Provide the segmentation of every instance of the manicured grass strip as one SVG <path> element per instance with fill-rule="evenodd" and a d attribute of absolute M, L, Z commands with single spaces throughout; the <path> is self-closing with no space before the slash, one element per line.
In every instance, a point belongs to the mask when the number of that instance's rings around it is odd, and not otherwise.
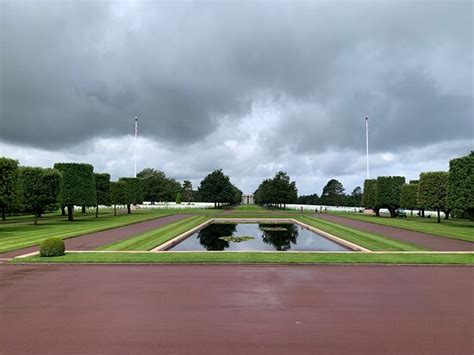
<path fill-rule="evenodd" d="M 268 211 L 258 212 L 240 212 L 236 211 L 238 212 L 227 213 L 216 216 L 216 218 L 294 218 L 297 216 L 302 216 L 302 214 L 298 212 L 293 213 L 289 213 L 285 212 L 284 214 L 270 213 Z"/>
<path fill-rule="evenodd" d="M 88 252 L 86 253 L 69 253 L 60 257 L 43 257 L 35 256 L 13 260 L 13 262 L 70 263 L 170 263 L 246 263 L 257 264 L 261 263 L 284 264 L 352 264 L 356 263 L 365 264 L 453 264 L 470 265 L 474 264 L 474 254 L 429 253 L 423 254 L 399 253 L 382 254 L 353 252 L 343 253 L 308 253 L 286 252 L 267 252 L 263 253 L 249 252 L 192 252 L 180 253 L 166 252 L 156 253 L 152 252 L 136 253 L 106 253 Z"/>
<path fill-rule="evenodd" d="M 463 220 L 444 220 L 440 223 L 436 223 L 436 218 L 421 218 L 417 217 L 399 218 L 379 217 L 359 214 L 339 213 L 337 215 L 357 220 L 409 230 L 448 238 L 461 240 L 465 241 L 474 242 L 474 222 Z"/>
<path fill-rule="evenodd" d="M 33 215 L 15 215 L 13 216 L 7 216 L 5 221 L 1 220 L 0 221 L 0 226 L 5 224 L 16 223 L 31 223 L 35 220 Z M 38 220 L 42 221 L 61 218 L 61 216 L 60 212 L 47 212 L 49 213 L 44 213 L 40 219 Z"/>
<path fill-rule="evenodd" d="M 299 216 L 297 219 L 309 225 L 359 245 L 373 251 L 406 251 L 427 250 L 421 246 L 397 240 L 380 235 L 365 232 L 317 218 L 306 216 Z"/>
<path fill-rule="evenodd" d="M 29 224 L 9 224 L 0 226 L 0 252 L 6 252 L 32 246 L 37 245 L 47 238 L 52 237 L 58 237 L 64 239 L 100 231 L 124 226 L 157 218 L 172 214 L 174 211 L 164 210 L 149 210 L 145 211 L 135 211 L 131 214 L 123 214 L 115 216 L 111 214 L 104 215 L 97 218 L 93 215 L 77 217 L 74 222 L 69 222 L 63 218 L 62 220 L 47 221 L 37 225 Z"/>
<path fill-rule="evenodd" d="M 169 240 L 206 221 L 208 218 L 204 216 L 194 216 L 170 224 L 154 230 L 104 246 L 100 247 L 99 250 L 126 251 L 146 251 L 164 243 Z"/>
<path fill-rule="evenodd" d="M 259 205 L 238 205 L 231 208 L 230 208 L 231 210 L 240 211 L 261 212 L 260 211 L 264 212 L 268 212 L 268 210 Z"/>

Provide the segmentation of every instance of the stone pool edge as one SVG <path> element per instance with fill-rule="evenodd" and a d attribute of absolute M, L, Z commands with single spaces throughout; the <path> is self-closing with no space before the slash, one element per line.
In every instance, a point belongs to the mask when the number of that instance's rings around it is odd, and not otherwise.
<path fill-rule="evenodd" d="M 165 251 L 171 247 L 172 247 L 180 242 L 192 234 L 213 223 L 214 219 L 212 218 L 195 227 L 183 233 L 172 239 L 149 250 L 151 252 Z"/>

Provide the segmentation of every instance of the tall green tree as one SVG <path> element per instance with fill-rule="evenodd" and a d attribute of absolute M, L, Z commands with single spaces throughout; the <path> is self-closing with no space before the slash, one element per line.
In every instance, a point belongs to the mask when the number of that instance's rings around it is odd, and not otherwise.
<path fill-rule="evenodd" d="M 280 171 L 271 179 L 267 179 L 262 182 L 254 193 L 255 203 L 263 205 L 270 205 L 278 207 L 286 207 L 286 204 L 297 202 L 298 199 L 296 183 L 291 181 L 289 176 L 285 171 Z"/>
<path fill-rule="evenodd" d="M 411 210 L 411 214 L 413 217 L 413 210 L 418 207 L 417 202 L 418 186 L 418 182 L 414 183 L 410 182 L 409 184 L 406 184 L 402 186 L 400 198 L 400 207 L 402 208 Z"/>
<path fill-rule="evenodd" d="M 193 197 L 192 183 L 188 180 L 186 180 L 183 182 L 182 191 L 183 189 L 183 194 L 185 201 L 189 204 Z"/>
<path fill-rule="evenodd" d="M 364 207 L 369 209 L 373 209 L 377 217 L 378 216 L 380 215 L 380 208 L 376 205 L 377 197 L 377 180 L 375 179 L 366 179 L 364 182 L 364 188 L 362 198 L 362 203 Z"/>
<path fill-rule="evenodd" d="M 131 211 L 131 204 L 141 204 L 143 201 L 143 193 L 141 184 L 141 180 L 138 178 L 123 177 L 119 178 L 119 182 L 123 183 L 123 201 L 127 206 L 127 211 L 130 215 Z"/>
<path fill-rule="evenodd" d="M 203 202 L 213 202 L 216 208 L 225 203 L 230 203 L 228 204 L 236 203 L 236 193 L 235 186 L 230 182 L 230 178 L 223 173 L 222 169 L 217 169 L 212 172 L 205 177 L 201 182 L 200 186 L 198 190 L 201 198 Z"/>
<path fill-rule="evenodd" d="M 126 205 L 125 192 L 125 183 L 122 181 L 117 181 L 115 182 L 110 182 L 110 192 L 111 202 L 114 207 L 114 215 L 118 214 L 117 213 L 117 205 Z"/>
<path fill-rule="evenodd" d="M 2 215 L 2 220 L 6 220 L 6 211 L 12 208 L 13 204 L 14 205 L 17 192 L 18 184 L 18 161 L 4 157 L 0 157 L 0 207 Z"/>
<path fill-rule="evenodd" d="M 283 171 L 279 171 L 272 180 L 273 203 L 277 204 L 286 208 L 286 204 L 295 203 L 297 200 L 297 189 L 295 181 L 291 181 L 289 175 Z"/>
<path fill-rule="evenodd" d="M 93 166 L 89 164 L 71 163 L 55 163 L 54 168 L 59 170 L 62 174 L 61 199 L 62 204 L 66 206 L 68 210 L 68 220 L 73 221 L 74 219 L 73 214 L 74 206 L 96 206 L 96 197 L 95 180 L 93 170 Z"/>
<path fill-rule="evenodd" d="M 344 192 L 345 190 L 342 183 L 335 179 L 330 179 L 324 188 L 321 197 L 321 204 L 331 206 L 340 206 L 344 205 L 345 199 L 346 198 Z"/>
<path fill-rule="evenodd" d="M 106 173 L 94 173 L 95 178 L 96 198 L 96 219 L 99 214 L 99 205 L 111 206 L 111 195 L 110 178 L 110 174 Z"/>
<path fill-rule="evenodd" d="M 396 217 L 396 210 L 400 207 L 400 203 L 401 189 L 405 182 L 405 178 L 400 176 L 383 176 L 377 178 L 376 199 L 376 208 L 387 208 L 389 211 L 392 218 Z"/>
<path fill-rule="evenodd" d="M 181 192 L 178 192 L 176 196 L 176 204 L 180 204 L 182 203 L 182 199 Z"/>
<path fill-rule="evenodd" d="M 462 210 L 469 214 L 470 220 L 474 220 L 474 152 L 471 152 L 471 154 L 466 156 L 450 160 L 448 187 L 448 208 L 453 209 Z"/>
<path fill-rule="evenodd" d="M 234 195 L 232 203 L 235 204 L 241 203 L 242 199 L 243 192 L 238 188 L 234 185 L 233 186 Z"/>
<path fill-rule="evenodd" d="M 274 203 L 273 192 L 272 190 L 273 188 L 271 179 L 265 179 L 258 187 L 256 191 L 254 193 L 254 200 L 256 204 L 263 205 L 272 204 Z"/>
<path fill-rule="evenodd" d="M 350 196 L 348 196 L 348 205 L 354 207 L 360 207 L 362 204 L 362 190 L 360 186 L 358 186 L 354 188 Z"/>
<path fill-rule="evenodd" d="M 20 167 L 20 187 L 21 199 L 25 210 L 33 212 L 35 217 L 34 224 L 36 225 L 43 212 L 47 209 L 57 207 L 61 185 L 62 174 L 58 170 L 54 169 L 45 169 L 37 167 Z"/>
<path fill-rule="evenodd" d="M 175 200 L 176 194 L 181 191 L 181 184 L 174 179 L 168 178 L 164 172 L 150 168 L 146 168 L 137 174 L 137 178 L 141 179 L 141 182 L 143 190 L 143 197 L 145 201 L 149 201 L 153 204 L 160 201 L 166 201 L 170 202 Z"/>
<path fill-rule="evenodd" d="M 451 212 L 447 209 L 448 195 L 448 186 L 449 172 L 438 171 L 440 172 L 429 172 L 421 173 L 418 188 L 418 192 L 417 203 L 424 208 L 436 210 L 438 223 L 441 223 L 440 211 L 444 211 L 447 216 Z"/>

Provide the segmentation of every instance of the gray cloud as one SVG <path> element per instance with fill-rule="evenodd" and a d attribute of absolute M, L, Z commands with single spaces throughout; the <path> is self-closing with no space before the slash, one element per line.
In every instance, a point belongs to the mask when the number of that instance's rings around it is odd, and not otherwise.
<path fill-rule="evenodd" d="M 468 1 L 303 2 L 242 2 L 236 3 L 180 2 L 176 3 L 158 2 L 15 1 L 3 0 L 1 5 L 0 120 L 0 140 L 11 146 L 28 146 L 49 151 L 60 149 L 66 156 L 71 150 L 84 149 L 94 139 L 120 139 L 133 131 L 133 116 L 140 116 L 140 135 L 159 143 L 168 161 L 152 160 L 174 171 L 175 175 L 198 177 L 213 168 L 225 167 L 247 186 L 253 186 L 256 175 L 266 177 L 281 168 L 302 177 L 308 190 L 312 175 L 321 179 L 363 170 L 364 129 L 362 120 L 366 114 L 371 118 L 371 148 L 374 153 L 399 155 L 405 152 L 454 144 L 457 152 L 463 151 L 458 142 L 469 142 L 473 135 L 472 46 L 472 3 Z M 183 154 L 196 155 L 193 159 L 181 158 Z M 177 162 L 186 160 L 186 167 Z"/>

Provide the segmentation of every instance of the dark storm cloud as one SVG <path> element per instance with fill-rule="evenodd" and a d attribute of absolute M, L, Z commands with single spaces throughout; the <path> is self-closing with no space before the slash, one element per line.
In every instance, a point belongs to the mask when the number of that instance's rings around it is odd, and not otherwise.
<path fill-rule="evenodd" d="M 1 48 L 0 139 L 8 142 L 48 148 L 67 147 L 93 137 L 112 137 L 132 133 L 132 116 L 141 116 L 140 134 L 163 141 L 171 145 L 198 142 L 218 128 L 220 116 L 227 115 L 237 120 L 250 111 L 251 103 L 262 97 L 270 97 L 281 111 L 281 118 L 262 140 L 272 149 L 306 152 L 361 147 L 361 120 L 366 114 L 373 118 L 373 142 L 375 150 L 382 150 L 387 146 L 415 146 L 468 137 L 472 132 L 472 3 L 459 1 L 296 3 L 222 3 L 82 2 L 42 2 L 2 1 L 1 6 Z"/>

